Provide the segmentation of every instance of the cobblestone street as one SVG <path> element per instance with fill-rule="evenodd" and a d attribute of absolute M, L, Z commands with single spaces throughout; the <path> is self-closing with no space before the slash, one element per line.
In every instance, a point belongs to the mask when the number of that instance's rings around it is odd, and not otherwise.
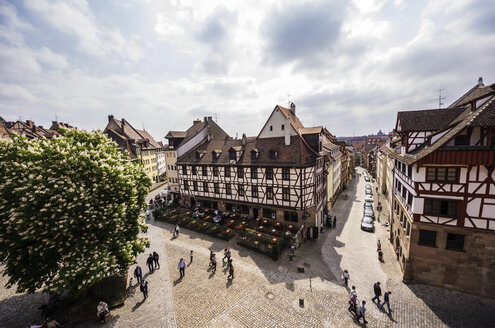
<path fill-rule="evenodd" d="M 495 311 L 495 302 L 461 294 L 421 285 L 406 285 L 401 282 L 401 274 L 392 249 L 386 238 L 388 234 L 386 228 L 377 224 L 376 233 L 362 232 L 359 226 L 363 208 L 364 180 L 356 176 L 349 189 L 349 198 L 341 197 L 331 212 L 338 217 L 336 229 L 326 229 L 319 239 L 305 242 L 297 251 L 294 261 L 288 261 L 287 252 L 276 262 L 265 256 L 242 248 L 232 240 L 227 244 L 231 247 L 235 276 L 232 282 L 227 279 L 228 271 L 222 263 L 223 250 L 227 242 L 184 229 L 178 238 L 172 238 L 172 225 L 151 221 L 148 232 L 152 247 L 138 258 L 138 262 L 147 274 L 145 262 L 148 252 L 156 250 L 161 256 L 160 261 L 161 269 L 146 277 L 150 284 L 149 297 L 144 303 L 138 288 L 131 290 L 131 295 L 123 307 L 112 310 L 113 319 L 105 325 L 97 324 L 96 318 L 79 324 L 73 327 L 308 327 L 349 327 L 358 326 L 347 310 L 348 292 L 341 284 L 340 275 L 343 268 L 348 269 L 351 275 L 350 285 L 356 285 L 359 299 L 367 300 L 367 313 L 368 327 L 488 327 L 493 326 L 489 320 L 489 313 Z M 38 307 L 44 299 L 43 295 L 17 295 L 2 287 L 0 291 L 0 327 L 25 327 L 39 317 Z M 393 292 L 391 296 L 392 317 L 380 311 L 370 300 L 373 295 L 372 286 L 375 281 L 382 281 L 382 290 L 389 289 Z M 385 256 L 385 264 L 379 263 L 376 256 L 376 239 L 381 238 Z M 210 249 L 217 254 L 218 264 L 216 273 L 211 272 L 208 265 Z M 184 279 L 180 279 L 177 265 L 180 258 L 184 258 L 187 263 Z M 305 273 L 297 272 L 297 265 L 305 266 Z M 194 250 L 194 261 L 190 264 L 189 251 Z M 304 307 L 299 306 L 299 298 L 304 299 Z M 388 210 L 387 204 L 382 201 L 384 212 Z M 129 271 L 131 277 L 134 266 Z"/>

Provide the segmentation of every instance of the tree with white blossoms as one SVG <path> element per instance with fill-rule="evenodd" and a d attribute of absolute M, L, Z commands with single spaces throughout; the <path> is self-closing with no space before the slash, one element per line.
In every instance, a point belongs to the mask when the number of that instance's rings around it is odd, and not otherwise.
<path fill-rule="evenodd" d="M 140 213 L 146 206 L 145 198 L 151 186 L 151 181 L 140 166 L 129 162 L 128 156 L 119 152 L 117 145 L 101 132 L 63 131 L 64 137 L 39 140 L 30 140 L 16 136 L 12 142 L 0 142 L 0 262 L 5 263 L 5 274 L 9 277 L 7 287 L 17 286 L 17 291 L 32 293 L 42 287 L 50 291 L 69 290 L 73 292 L 81 292 L 106 277 L 124 274 L 135 260 L 135 256 L 149 246 L 149 241 L 138 234 L 147 231 Z"/>

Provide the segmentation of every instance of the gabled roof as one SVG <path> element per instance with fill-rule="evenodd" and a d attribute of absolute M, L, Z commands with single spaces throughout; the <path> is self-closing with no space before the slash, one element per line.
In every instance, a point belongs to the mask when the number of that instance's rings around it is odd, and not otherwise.
<path fill-rule="evenodd" d="M 276 105 L 275 110 L 277 107 L 280 111 L 285 117 L 290 119 L 290 122 L 293 127 L 297 132 L 299 128 L 304 128 L 303 124 L 301 123 L 299 119 L 291 110 L 286 108 L 279 105 Z"/>
<path fill-rule="evenodd" d="M 436 131 L 444 129 L 464 111 L 465 107 L 459 107 L 457 108 L 435 109 L 404 111 L 398 112 L 396 129 L 398 129 L 400 124 L 400 132 L 427 131 Z"/>
<path fill-rule="evenodd" d="M 495 84 L 493 84 L 486 86 L 482 84 L 482 80 L 477 84 L 465 94 L 455 101 L 455 102 L 448 106 L 448 108 L 450 108 L 462 106 L 476 100 L 481 99 L 489 95 L 489 94 L 494 92 L 495 88 Z"/>
<path fill-rule="evenodd" d="M 165 137 L 166 139 L 173 138 L 185 138 L 186 136 L 186 131 L 169 131 Z"/>
<path fill-rule="evenodd" d="M 304 135 L 305 134 L 318 134 L 322 132 L 323 128 L 322 126 L 319 126 L 315 127 L 301 128 L 300 127 L 299 132 Z"/>
<path fill-rule="evenodd" d="M 143 136 L 143 138 L 148 140 L 150 144 L 150 148 L 161 148 L 161 147 L 158 143 L 147 131 L 143 130 L 136 130 L 140 133 L 139 134 Z"/>

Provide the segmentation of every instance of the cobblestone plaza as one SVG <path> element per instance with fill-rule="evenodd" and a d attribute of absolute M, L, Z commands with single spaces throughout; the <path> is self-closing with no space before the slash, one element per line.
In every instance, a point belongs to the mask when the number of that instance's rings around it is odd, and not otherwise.
<path fill-rule="evenodd" d="M 123 307 L 112 310 L 113 318 L 104 326 L 111 327 L 350 327 L 359 326 L 347 310 L 348 292 L 339 279 L 342 269 L 349 270 L 351 277 L 349 284 L 357 286 L 358 300 L 367 300 L 367 319 L 369 327 L 493 327 L 488 314 L 495 309 L 494 301 L 422 285 L 406 285 L 401 282 L 401 274 L 392 249 L 387 240 L 388 230 L 378 222 L 375 234 L 361 231 L 359 227 L 362 211 L 365 181 L 357 177 L 350 186 L 348 199 L 342 195 L 330 214 L 337 216 L 337 229 L 326 229 L 319 239 L 305 242 L 296 252 L 295 260 L 290 262 L 286 253 L 277 261 L 237 246 L 234 238 L 229 243 L 182 228 L 179 238 L 172 238 L 172 225 L 151 221 L 148 232 L 152 247 L 138 258 L 149 284 L 149 298 L 144 301 L 138 288 L 131 288 L 130 296 Z M 25 327 L 41 317 L 37 307 L 46 299 L 42 294 L 26 295 L 17 295 L 2 286 L 0 297 L 0 327 Z M 382 282 L 382 291 L 391 290 L 392 315 L 381 311 L 371 300 L 373 293 L 373 284 L 376 280 Z M 226 245 L 231 246 L 235 277 L 232 281 L 227 279 L 228 273 L 227 267 L 222 263 L 223 251 Z M 145 264 L 147 253 L 157 251 L 161 256 L 160 262 L 161 268 L 150 275 Z M 384 251 L 385 263 L 380 263 L 376 258 L 376 239 L 381 239 Z M 210 249 L 217 254 L 218 264 L 216 274 L 208 266 Z M 180 258 L 186 259 L 185 277 L 180 280 L 177 265 Z M 73 326 L 75 327 L 101 327 L 96 318 Z M 189 262 L 189 251 L 194 250 L 194 262 Z M 299 273 L 296 266 L 304 266 L 304 273 Z M 304 306 L 300 306 L 299 299 L 304 299 Z M 388 205 L 384 203 L 385 214 Z M 7 282 L 4 276 L 1 283 Z M 385 221 L 382 215 L 381 223 Z"/>

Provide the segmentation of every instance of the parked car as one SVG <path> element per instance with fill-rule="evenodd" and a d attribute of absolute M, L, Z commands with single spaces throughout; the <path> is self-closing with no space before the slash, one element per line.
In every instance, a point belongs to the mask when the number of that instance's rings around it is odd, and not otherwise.
<path fill-rule="evenodd" d="M 364 216 L 372 218 L 374 221 L 375 219 L 375 217 L 374 212 L 372 208 L 365 208 L 364 211 Z"/>
<path fill-rule="evenodd" d="M 365 188 L 367 189 L 371 189 L 372 188 L 370 184 L 366 184 Z"/>
<path fill-rule="evenodd" d="M 374 232 L 375 228 L 374 227 L 374 223 L 372 219 L 370 217 L 364 216 L 361 222 L 361 230 L 367 231 Z"/>
<path fill-rule="evenodd" d="M 370 189 L 366 189 L 365 192 L 366 195 L 373 195 L 372 190 Z"/>
<path fill-rule="evenodd" d="M 373 203 L 373 196 L 368 194 L 365 196 L 365 202 L 369 202 Z"/>
<path fill-rule="evenodd" d="M 369 202 L 365 202 L 364 205 L 364 209 L 369 209 L 367 208 L 372 209 L 373 209 L 373 204 Z"/>
<path fill-rule="evenodd" d="M 370 180 L 368 176 L 365 176 L 364 178 L 366 182 L 370 182 Z"/>

